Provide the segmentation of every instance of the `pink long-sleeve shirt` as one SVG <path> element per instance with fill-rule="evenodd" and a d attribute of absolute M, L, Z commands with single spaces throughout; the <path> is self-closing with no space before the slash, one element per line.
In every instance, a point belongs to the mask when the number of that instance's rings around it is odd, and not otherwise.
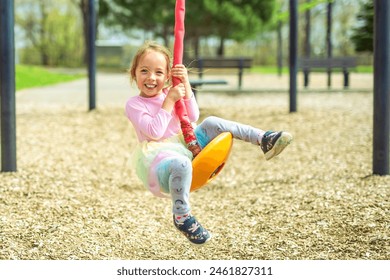
<path fill-rule="evenodd" d="M 162 105 L 168 92 L 164 90 L 163 93 L 153 97 L 145 98 L 147 97 L 136 96 L 132 97 L 127 101 L 125 110 L 128 118 L 133 125 L 140 142 L 145 141 L 161 141 L 179 133 L 180 131 L 180 121 L 174 110 L 170 113 L 163 109 L 162 110 Z M 190 122 L 196 122 L 199 117 L 199 108 L 194 96 L 189 99 L 184 99 L 184 102 Z"/>

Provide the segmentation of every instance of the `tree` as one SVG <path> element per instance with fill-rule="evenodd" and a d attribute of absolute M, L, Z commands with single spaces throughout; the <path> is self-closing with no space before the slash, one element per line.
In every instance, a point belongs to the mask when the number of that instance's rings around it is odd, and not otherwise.
<path fill-rule="evenodd" d="M 357 16 L 358 21 L 361 22 L 360 26 L 354 29 L 354 33 L 351 37 L 351 39 L 355 45 L 355 50 L 358 52 L 363 52 L 367 51 L 373 53 L 373 48 L 374 18 L 374 5 L 373 0 L 369 0 L 364 3 L 361 9 Z"/>
<path fill-rule="evenodd" d="M 140 29 L 148 32 L 152 32 L 155 36 L 163 39 L 167 46 L 169 43 L 169 36 L 171 36 L 173 32 L 175 0 L 154 1 L 136 0 L 99 0 L 99 19 L 105 24 L 109 26 L 120 26 L 123 30 L 125 32 L 129 30 Z"/>
<path fill-rule="evenodd" d="M 21 57 L 22 63 L 39 64 L 47 66 L 56 66 L 60 65 L 67 66 L 79 66 L 83 48 L 80 48 L 80 34 L 78 24 L 78 18 L 74 16 L 74 10 L 64 1 L 34 0 L 17 0 L 15 15 L 15 21 L 17 26 L 23 31 L 24 49 Z"/>
<path fill-rule="evenodd" d="M 212 26 L 213 26 L 215 30 L 213 35 L 216 35 L 220 37 L 220 44 L 217 55 L 224 55 L 224 41 L 227 39 L 233 39 L 239 42 L 254 37 L 261 29 L 262 25 L 270 20 L 273 14 L 275 2 L 274 0 L 247 0 L 227 1 L 205 0 L 205 7 L 208 9 L 212 16 L 213 22 Z"/>
<path fill-rule="evenodd" d="M 32 46 L 34 48 L 38 51 L 40 59 L 40 63 L 44 65 L 49 65 L 49 58 L 47 45 L 48 35 L 47 25 L 49 4 L 47 6 L 44 0 L 39 0 L 35 9 L 30 7 L 34 6 L 31 1 L 19 1 L 19 7 L 16 14 L 15 18 L 16 24 L 18 24 L 25 32 L 26 37 Z M 21 8 L 22 4 L 24 6 Z"/>
<path fill-rule="evenodd" d="M 221 41 L 221 45 L 218 52 L 221 56 L 223 53 L 223 44 L 226 39 L 233 39 L 237 41 L 241 41 L 255 36 L 261 27 L 265 22 L 269 21 L 273 13 L 275 0 L 237 0 L 233 1 L 211 0 L 186 1 L 186 40 L 192 40 L 197 53 L 199 42 L 199 38 L 211 36 L 219 37 Z M 173 33 L 175 0 L 159 1 L 129 0 L 100 0 L 100 10 L 99 14 L 104 20 L 105 24 L 122 26 L 125 30 L 137 28 L 151 32 L 157 37 L 163 38 L 167 46 Z"/>
<path fill-rule="evenodd" d="M 89 5 L 88 0 L 71 0 L 72 3 L 79 8 L 80 13 L 82 20 L 82 26 L 83 34 L 84 46 L 88 45 L 88 20 L 89 22 L 88 13 Z M 84 63 L 87 63 L 87 55 L 86 51 L 87 49 L 85 46 L 84 49 L 83 59 Z M 95 4 L 95 8 L 96 10 L 96 6 Z M 96 25 L 97 27 L 97 22 Z"/>

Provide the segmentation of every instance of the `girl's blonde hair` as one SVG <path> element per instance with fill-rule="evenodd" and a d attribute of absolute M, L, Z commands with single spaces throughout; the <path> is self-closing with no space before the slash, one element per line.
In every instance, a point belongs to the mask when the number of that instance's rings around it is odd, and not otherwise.
<path fill-rule="evenodd" d="M 167 64 L 167 73 L 170 73 L 172 65 L 171 66 L 172 55 L 170 51 L 165 47 L 153 41 L 146 41 L 138 50 L 133 59 L 131 63 L 129 71 L 131 83 L 132 82 L 136 80 L 136 69 L 139 63 L 139 61 L 144 54 L 150 51 L 154 51 L 163 54 L 166 60 Z"/>

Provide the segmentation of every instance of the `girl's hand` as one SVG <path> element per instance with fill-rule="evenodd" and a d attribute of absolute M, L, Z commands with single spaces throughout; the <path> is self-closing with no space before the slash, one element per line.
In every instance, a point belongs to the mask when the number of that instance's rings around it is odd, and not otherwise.
<path fill-rule="evenodd" d="M 170 88 L 170 89 L 166 98 L 171 100 L 171 101 L 175 103 L 175 102 L 179 100 L 185 96 L 185 91 L 186 93 L 185 87 L 182 82 L 174 87 Z"/>
<path fill-rule="evenodd" d="M 187 68 L 182 64 L 176 64 L 171 70 L 171 72 L 172 76 L 177 78 L 181 81 L 185 88 L 185 93 L 184 98 L 186 99 L 190 99 L 193 95 L 189 79 L 188 74 Z"/>
<path fill-rule="evenodd" d="M 171 113 L 174 109 L 175 103 L 179 100 L 184 97 L 186 93 L 186 89 L 182 82 L 174 87 L 170 88 L 166 97 L 162 105 L 162 108 L 168 112 Z"/>
<path fill-rule="evenodd" d="M 171 68 L 171 70 L 172 76 L 178 78 L 184 84 L 188 83 L 189 79 L 188 78 L 188 72 L 186 68 L 183 64 L 178 64 Z"/>

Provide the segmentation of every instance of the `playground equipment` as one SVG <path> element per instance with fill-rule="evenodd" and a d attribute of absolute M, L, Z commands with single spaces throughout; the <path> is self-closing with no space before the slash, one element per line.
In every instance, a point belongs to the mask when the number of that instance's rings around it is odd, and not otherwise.
<path fill-rule="evenodd" d="M 1 160 L 2 166 L 1 171 L 6 172 L 13 172 L 17 170 L 16 155 L 16 128 L 15 99 L 15 73 L 14 38 L 14 9 L 13 0 L 2 0 L 0 3 L 0 80 L 1 122 Z"/>
<path fill-rule="evenodd" d="M 374 24 L 375 28 L 374 37 L 374 95 L 373 128 L 373 173 L 380 175 L 388 175 L 390 171 L 389 168 L 389 157 L 390 151 L 389 147 L 390 121 L 390 44 L 390 1 L 384 1 L 376 0 L 374 3 L 375 9 Z"/>
<path fill-rule="evenodd" d="M 297 0 L 290 0 L 289 3 L 290 16 L 289 19 L 289 30 L 290 34 L 289 39 L 289 113 L 297 112 L 297 82 L 298 60 L 298 15 Z"/>
<path fill-rule="evenodd" d="M 220 173 L 226 162 L 229 156 L 232 146 L 233 141 L 232 134 L 228 132 L 224 132 L 215 138 L 205 147 L 202 150 L 192 162 L 193 170 L 192 182 L 191 187 L 191 191 L 194 191 L 200 188 L 210 182 L 214 177 Z"/>
<path fill-rule="evenodd" d="M 193 170 L 193 178 L 191 186 L 191 191 L 197 190 L 212 180 L 217 175 L 221 172 L 230 153 L 232 145 L 232 137 L 231 133 L 222 133 L 214 139 L 202 150 L 198 143 L 192 126 L 189 120 L 183 100 L 179 100 L 175 105 L 175 109 L 180 119 L 181 124 L 181 128 L 184 138 L 189 150 L 193 153 L 194 159 L 192 162 Z M 182 64 L 184 35 L 185 31 L 184 23 L 185 13 L 185 0 L 177 0 L 175 8 L 175 23 L 174 34 L 175 38 L 174 43 L 173 65 Z M 180 79 L 174 78 L 173 81 L 173 87 L 180 83 Z"/>
<path fill-rule="evenodd" d="M 93 110 L 96 109 L 96 49 L 95 45 L 96 37 L 96 17 L 95 0 L 88 0 L 88 25 L 87 30 L 88 34 L 87 38 L 87 45 L 88 73 L 89 81 L 88 85 L 89 91 L 89 110 Z"/>

